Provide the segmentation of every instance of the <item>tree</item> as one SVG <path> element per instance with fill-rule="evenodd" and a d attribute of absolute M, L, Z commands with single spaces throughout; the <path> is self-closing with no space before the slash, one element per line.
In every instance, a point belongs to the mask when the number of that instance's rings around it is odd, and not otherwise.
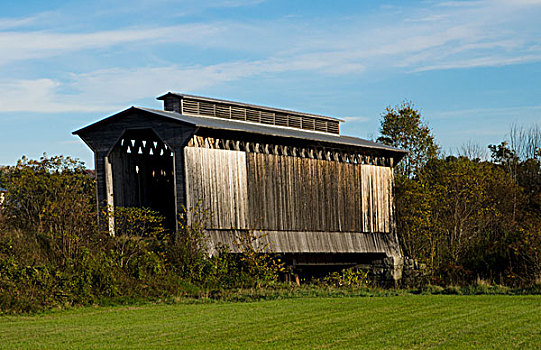
<path fill-rule="evenodd" d="M 508 137 L 508 141 L 504 141 L 497 145 L 489 145 L 492 160 L 508 173 L 516 184 L 522 187 L 524 192 L 528 198 L 528 204 L 529 210 L 540 218 L 541 206 L 541 125 L 533 124 L 528 127 L 513 125 Z M 513 200 L 516 209 L 517 201 Z M 515 214 L 512 219 L 515 220 Z"/>
<path fill-rule="evenodd" d="M 517 200 L 518 208 L 524 208 L 524 199 L 519 188 L 502 168 L 490 162 L 481 162 L 462 157 L 458 158 L 451 156 L 444 159 L 432 159 L 417 174 L 413 180 L 403 176 L 397 182 L 397 213 L 399 217 L 397 224 L 405 254 L 427 264 L 433 274 L 447 283 L 463 283 L 470 282 L 477 276 L 491 280 L 500 275 L 508 275 L 512 267 L 516 271 L 518 266 L 513 266 L 513 260 L 519 258 L 525 260 L 519 224 L 524 221 L 521 215 L 518 221 L 510 220 L 514 214 L 513 198 Z M 532 249 L 527 258 L 533 261 L 538 257 Z M 529 230 L 530 237 L 537 237 L 536 231 Z M 516 252 L 510 246 L 516 246 Z"/>
<path fill-rule="evenodd" d="M 2 219 L 6 224 L 15 229 L 39 234 L 54 238 L 63 254 L 69 255 L 71 248 L 80 235 L 88 234 L 95 221 L 94 181 L 87 173 L 82 163 L 69 157 L 59 156 L 48 157 L 44 154 L 39 160 L 32 160 L 25 157 L 18 161 L 17 165 L 6 167 L 2 174 L 2 185 L 6 188 L 5 201 L 2 206 Z"/>
<path fill-rule="evenodd" d="M 437 145 L 429 127 L 423 121 L 421 115 L 412 102 L 406 101 L 394 107 L 388 106 L 382 116 L 381 127 L 380 131 L 381 135 L 376 141 L 409 151 L 402 161 L 397 165 L 396 170 L 398 174 L 404 175 L 410 178 L 425 164 L 431 159 L 437 158 L 439 151 L 439 146 Z"/>

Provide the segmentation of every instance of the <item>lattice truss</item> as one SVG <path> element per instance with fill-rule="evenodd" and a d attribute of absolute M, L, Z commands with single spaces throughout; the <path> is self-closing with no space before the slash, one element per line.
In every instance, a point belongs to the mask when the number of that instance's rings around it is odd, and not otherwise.
<path fill-rule="evenodd" d="M 139 137 L 125 137 L 120 140 L 120 146 L 123 152 L 129 154 L 150 156 L 159 157 L 172 157 L 173 153 L 171 149 L 157 137 L 153 137 L 149 135 L 143 138 Z"/>
<path fill-rule="evenodd" d="M 273 155 L 288 156 L 341 162 L 355 164 L 364 164 L 393 167 L 393 158 L 361 153 L 348 150 L 311 146 L 299 147 L 275 144 L 262 143 L 209 137 L 194 135 L 190 140 L 187 146 L 214 149 L 241 151 L 251 153 L 260 153 Z"/>

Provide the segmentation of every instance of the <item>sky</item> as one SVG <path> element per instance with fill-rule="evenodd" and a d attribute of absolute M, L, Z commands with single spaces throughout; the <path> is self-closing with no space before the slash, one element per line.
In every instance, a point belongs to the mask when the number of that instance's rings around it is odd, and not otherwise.
<path fill-rule="evenodd" d="M 345 119 L 340 133 L 371 139 L 377 138 L 382 114 L 387 106 L 395 106 L 406 100 L 414 102 L 445 153 L 454 153 L 466 144 L 486 145 L 500 143 L 514 124 L 528 126 L 541 121 L 541 0 L 485 1 L 273 1 L 269 0 L 183 1 L 162 0 L 96 1 L 19 0 L 0 2 L 0 164 L 13 165 L 23 156 L 38 158 L 45 152 L 49 155 L 63 154 L 78 158 L 93 169 L 93 153 L 71 132 L 134 105 L 162 109 L 162 102 L 155 99 L 159 95 L 172 91 L 321 114 Z"/>

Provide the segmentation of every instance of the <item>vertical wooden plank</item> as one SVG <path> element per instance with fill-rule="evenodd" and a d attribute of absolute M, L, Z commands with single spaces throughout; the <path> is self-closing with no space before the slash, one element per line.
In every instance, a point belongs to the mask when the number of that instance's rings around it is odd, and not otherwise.
<path fill-rule="evenodd" d="M 293 207 L 292 205 L 293 225 L 293 230 L 302 230 L 300 223 L 300 218 L 302 211 L 302 201 L 299 200 L 299 180 L 298 175 L 300 167 L 300 158 L 296 157 L 291 159 L 292 167 L 292 199 Z"/>
<path fill-rule="evenodd" d="M 272 228 L 276 227 L 276 210 L 274 200 L 274 191 L 275 183 L 273 180 L 274 171 L 273 166 L 273 160 L 271 155 L 263 155 L 265 162 L 262 164 L 263 168 L 266 172 L 265 180 L 265 184 L 267 187 L 267 193 L 266 204 L 268 207 L 267 215 L 268 223 L 266 228 L 272 229 Z"/>
<path fill-rule="evenodd" d="M 383 212 L 382 190 L 381 183 L 382 182 L 381 175 L 382 177 L 381 167 L 377 166 L 376 167 L 376 180 L 377 178 L 375 191 L 377 195 L 376 201 L 377 205 L 377 223 L 378 229 L 377 227 L 377 232 L 383 232 L 382 225 L 383 227 L 383 220 L 382 222 Z"/>
<path fill-rule="evenodd" d="M 283 171 L 285 175 L 285 197 L 283 202 L 284 204 L 286 214 L 285 219 L 286 222 L 285 227 L 286 230 L 292 230 L 292 221 L 293 217 L 292 212 L 292 182 L 291 173 L 292 167 L 291 160 L 292 158 L 288 156 L 283 156 Z"/>
<path fill-rule="evenodd" d="M 249 229 L 249 212 L 248 187 L 247 164 L 247 153 L 240 153 L 241 157 L 241 169 L 243 173 L 243 180 L 241 184 L 241 189 L 243 196 L 243 201 L 244 205 L 243 209 L 244 215 L 244 224 L 242 228 Z"/>
<path fill-rule="evenodd" d="M 234 218 L 235 214 L 235 199 L 233 193 L 234 189 L 233 189 L 232 185 L 234 166 L 232 159 L 234 155 L 234 151 L 223 151 L 222 162 L 222 166 L 225 166 L 227 170 L 224 172 L 225 180 L 224 184 L 225 188 L 223 200 L 223 204 L 227 209 L 227 226 L 231 227 L 233 228 L 237 226 Z"/>
<path fill-rule="evenodd" d="M 274 201 L 275 203 L 277 216 L 276 217 L 277 221 L 276 225 L 280 230 L 284 230 L 284 211 L 283 213 L 284 208 L 282 204 L 283 194 L 283 175 L 281 171 L 281 156 L 277 155 L 273 155 L 274 161 L 273 160 L 274 168 L 273 180 L 275 184 L 275 194 Z"/>
<path fill-rule="evenodd" d="M 246 160 L 247 194 L 247 208 L 248 212 L 247 223 L 248 228 L 253 228 L 260 227 L 259 223 L 260 213 L 259 197 L 261 192 L 262 191 L 258 190 L 259 182 L 257 175 L 257 160 L 254 153 L 246 153 Z"/>
<path fill-rule="evenodd" d="M 351 168 L 351 164 L 347 163 L 343 164 L 345 171 L 344 186 L 345 202 L 346 204 L 344 209 L 345 213 L 345 231 L 352 231 L 352 219 L 353 215 L 352 214 L 353 204 L 351 200 L 351 173 L 352 169 Z"/>
<path fill-rule="evenodd" d="M 241 198 L 240 187 L 238 186 L 238 182 L 241 175 L 240 172 L 238 160 L 237 151 L 232 151 L 230 162 L 232 170 L 231 175 L 229 180 L 230 184 L 231 192 L 230 198 L 231 204 L 231 212 L 233 223 L 234 223 L 233 228 L 240 229 L 241 227 L 240 223 L 241 223 L 240 217 L 241 211 Z"/>
<path fill-rule="evenodd" d="M 351 168 L 351 164 L 347 163 L 343 163 L 345 170 L 344 186 L 345 202 L 344 213 L 345 211 L 345 231 L 352 231 L 352 220 L 353 216 L 352 214 L 353 204 L 351 198 L 351 173 L 352 169 Z"/>
<path fill-rule="evenodd" d="M 186 208 L 190 206 L 193 199 L 194 194 L 194 187 L 192 177 L 194 172 L 193 165 L 191 158 L 192 148 L 187 147 L 183 149 L 184 155 L 184 164 L 186 177 L 185 178 L 185 186 L 186 204 L 185 202 Z"/>
<path fill-rule="evenodd" d="M 383 219 L 384 217 L 384 203 L 385 205 L 383 194 L 384 189 L 382 185 L 384 184 L 382 176 L 383 176 L 383 174 L 382 167 L 378 166 L 377 168 L 378 174 L 378 180 L 376 184 L 378 196 L 377 200 L 378 202 L 378 232 L 385 232 L 385 228 Z"/>
<path fill-rule="evenodd" d="M 218 213 L 219 224 L 218 228 L 222 228 L 227 226 L 226 223 L 227 211 L 222 204 L 223 202 L 224 192 L 225 188 L 224 183 L 226 171 L 222 166 L 221 162 L 222 158 L 221 158 L 219 153 L 211 152 L 210 150 L 205 153 L 210 157 L 211 166 L 207 169 L 209 169 L 209 175 L 208 180 L 212 181 L 213 193 L 213 204 L 215 208 Z"/>
<path fill-rule="evenodd" d="M 310 200 L 309 204 L 310 204 L 309 210 L 307 213 L 306 222 L 305 222 L 307 230 L 313 230 L 314 226 L 318 227 L 317 226 L 316 219 L 314 214 L 317 213 L 317 204 L 318 206 L 317 197 L 317 185 L 315 182 L 315 164 L 309 157 L 307 160 L 309 167 L 309 179 L 308 186 L 310 193 Z"/>
<path fill-rule="evenodd" d="M 359 174 L 360 166 L 356 164 L 353 167 L 353 177 L 352 182 L 354 197 L 354 230 L 352 231 L 358 232 L 362 232 L 361 226 L 362 224 L 360 214 L 360 181 Z"/>
<path fill-rule="evenodd" d="M 378 217 L 379 212 L 378 207 L 379 207 L 378 196 L 377 180 L 378 180 L 378 170 L 376 166 L 372 166 L 372 177 L 371 175 L 372 182 L 372 186 L 371 190 L 373 201 L 372 208 L 373 224 L 373 228 L 372 232 L 378 232 L 379 228 Z"/>
<path fill-rule="evenodd" d="M 317 230 L 321 227 L 321 223 L 320 206 L 321 206 L 319 186 L 320 186 L 318 176 L 318 167 L 317 160 L 313 159 L 308 159 L 311 165 L 312 177 L 312 183 L 311 181 L 312 186 L 313 200 L 312 204 L 311 217 L 309 221 L 310 225 L 310 231 Z"/>
<path fill-rule="evenodd" d="M 363 222 L 363 232 L 370 232 L 370 218 L 369 214 L 370 204 L 369 202 L 370 198 L 369 187 L 370 183 L 369 174 L 369 165 L 364 164 L 366 165 L 362 165 L 361 172 L 362 176 L 362 200 Z"/>
<path fill-rule="evenodd" d="M 387 172 L 386 184 L 387 194 L 387 223 L 386 232 L 390 232 L 392 231 L 393 209 L 393 173 L 392 168 L 386 168 Z"/>
<path fill-rule="evenodd" d="M 318 186 L 317 190 L 319 194 L 319 208 L 320 224 L 319 231 L 328 231 L 327 225 L 328 219 L 328 207 L 327 198 L 326 194 L 327 190 L 325 186 L 325 175 L 324 170 L 325 166 L 322 159 L 316 159 L 317 167 Z"/>
<path fill-rule="evenodd" d="M 375 215 L 376 210 L 375 206 L 374 185 L 374 167 L 373 165 L 369 165 L 369 174 L 370 172 L 369 179 L 369 194 L 370 198 L 369 203 L 370 204 L 369 208 L 370 218 L 371 218 L 370 223 L 370 232 L 375 232 L 375 224 L 376 220 Z"/>
<path fill-rule="evenodd" d="M 260 221 L 261 228 L 269 228 L 268 219 L 268 194 L 267 196 L 268 188 L 266 176 L 266 170 L 263 163 L 264 161 L 262 154 L 255 154 L 258 161 L 257 166 L 257 171 L 260 184 L 260 192 L 258 200 L 259 200 L 261 208 L 261 214 L 260 218 L 261 222 Z"/>
<path fill-rule="evenodd" d="M 388 203 L 387 182 L 387 177 L 386 168 L 382 167 L 381 168 L 380 170 L 381 174 L 381 183 L 382 191 L 381 189 L 382 207 L 382 232 L 388 232 L 387 225 L 388 209 L 387 205 Z"/>
<path fill-rule="evenodd" d="M 232 228 L 239 229 L 240 227 L 240 202 L 240 196 L 238 184 L 239 172 L 236 151 L 230 151 L 230 158 L 229 156 L 228 161 L 230 168 L 229 177 L 228 181 L 230 190 L 228 201 L 229 201 L 230 212 L 232 223 Z"/>
<path fill-rule="evenodd" d="M 258 199 L 259 205 L 261 209 L 260 218 L 259 216 L 260 223 L 259 221 L 260 228 L 268 228 L 267 217 L 267 210 L 268 212 L 267 203 L 267 194 L 266 196 L 267 189 L 264 168 L 262 162 L 261 154 L 255 154 L 255 158 L 257 159 L 257 175 L 258 181 L 260 185 L 258 194 L 256 194 Z"/>
<path fill-rule="evenodd" d="M 296 158 L 296 193 L 298 214 L 297 215 L 297 224 L 298 230 L 304 230 L 304 219 L 307 208 L 306 198 L 307 194 L 306 192 L 303 174 L 305 174 L 306 170 L 305 166 L 304 159 L 300 158 Z"/>
<path fill-rule="evenodd" d="M 288 169 L 289 169 L 288 163 L 289 157 L 285 156 L 280 156 L 280 170 L 282 178 L 282 194 L 280 203 L 282 208 L 283 215 L 282 220 L 283 220 L 282 225 L 283 230 L 289 230 L 290 223 L 289 206 L 289 189 L 290 185 L 289 180 L 289 173 Z"/>
<path fill-rule="evenodd" d="M 321 195 L 320 202 L 321 200 L 320 209 L 320 213 L 322 222 L 320 230 L 329 231 L 329 215 L 331 210 L 328 205 L 328 189 L 326 181 L 326 165 L 324 160 L 318 159 L 318 165 L 319 191 Z"/>

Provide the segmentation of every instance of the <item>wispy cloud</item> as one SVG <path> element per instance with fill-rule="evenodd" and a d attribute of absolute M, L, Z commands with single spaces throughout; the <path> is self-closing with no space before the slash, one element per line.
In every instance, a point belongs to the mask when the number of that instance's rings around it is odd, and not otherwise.
<path fill-rule="evenodd" d="M 537 55 L 527 55 L 520 57 L 512 57 L 508 58 L 500 57 L 483 57 L 445 63 L 424 66 L 413 70 L 413 71 L 417 72 L 434 70 L 455 69 L 486 67 L 494 67 L 541 61 L 541 54 Z"/>
<path fill-rule="evenodd" d="M 335 60 L 331 62 L 316 60 L 309 55 L 285 59 L 275 59 L 256 61 L 237 61 L 204 66 L 200 65 L 181 67 L 176 66 L 127 69 L 122 68 L 108 69 L 79 74 L 71 73 L 71 79 L 67 82 L 51 79 L 17 80 L 0 83 L 0 112 L 15 112 L 26 111 L 46 113 L 65 112 L 85 112 L 108 111 L 116 109 L 119 104 L 124 104 L 164 92 L 174 87 L 182 87 L 183 91 L 197 91 L 215 85 L 262 74 L 315 70 L 328 71 L 330 75 L 336 73 Z M 363 68 L 344 64 L 339 67 L 342 71 L 355 71 Z M 24 101 L 32 101 L 31 105 Z"/>
<path fill-rule="evenodd" d="M 441 120 L 446 119 L 451 119 L 455 120 L 460 119 L 472 119 L 472 116 L 482 117 L 489 116 L 493 118 L 499 118 L 504 117 L 509 119 L 510 121 L 515 118 L 530 115 L 538 115 L 541 111 L 541 105 L 532 105 L 528 106 L 507 107 L 491 108 L 483 108 L 465 109 L 446 111 L 435 111 L 431 112 L 431 119 Z"/>
<path fill-rule="evenodd" d="M 344 121 L 349 122 L 366 122 L 372 119 L 372 118 L 365 117 L 359 116 L 351 116 L 349 117 L 343 117 Z"/>
<path fill-rule="evenodd" d="M 102 111 L 108 107 L 103 104 L 99 105 L 92 105 L 91 103 L 81 102 L 81 96 L 63 96 L 58 93 L 61 83 L 50 79 L 37 79 L 33 80 L 28 80 L 6 81 L 0 82 L 0 112 L 43 112 L 47 113 L 70 112 L 76 111 L 81 112 L 85 111 L 90 112 L 95 112 Z M 114 109 L 110 105 L 109 109 Z"/>
<path fill-rule="evenodd" d="M 22 27 L 33 23 L 38 18 L 36 17 L 28 17 L 24 18 L 0 18 L 0 30 L 12 29 Z"/>
<path fill-rule="evenodd" d="M 204 24 L 192 24 L 175 26 L 141 29 L 125 29 L 87 33 L 58 33 L 45 31 L 23 32 L 0 32 L 0 47 L 2 47 L 2 55 L 0 55 L 0 65 L 16 61 L 57 56 L 72 52 L 91 49 L 114 47 L 116 45 L 138 42 L 146 42 L 152 45 L 156 45 L 171 42 L 188 44 L 197 42 L 218 32 L 220 28 L 216 26 Z"/>
<path fill-rule="evenodd" d="M 76 52 L 101 50 L 111 54 L 137 44 L 142 53 L 159 58 L 144 65 L 86 71 L 82 68 L 69 74 L 68 78 L 43 75 L 38 78 L 5 79 L 0 85 L 0 111 L 34 111 L 47 112 L 108 110 L 112 105 L 125 104 L 178 86 L 187 91 L 197 91 L 219 84 L 269 74 L 295 72 L 312 72 L 319 75 L 355 75 L 394 71 L 405 73 L 478 67 L 493 67 L 541 61 L 541 31 L 536 14 L 541 15 L 541 1 L 526 0 L 511 2 L 503 1 L 488 1 L 431 3 L 418 11 L 410 11 L 408 17 L 399 9 L 381 18 L 353 15 L 342 21 L 327 22 L 321 19 L 311 19 L 303 22 L 296 18 L 287 18 L 240 22 L 235 20 L 188 23 L 161 27 L 145 25 L 109 30 L 80 33 L 63 33 L 47 28 L 37 31 L 0 31 L 0 66 L 8 67 L 29 60 L 53 60 L 57 57 Z M 161 49 L 183 51 L 195 49 L 220 51 L 220 56 L 212 59 L 205 58 L 205 63 L 193 64 L 194 60 L 185 61 L 182 54 L 175 58 L 164 59 L 158 54 Z M 249 6 L 261 2 L 257 0 L 232 0 L 224 2 L 211 2 L 207 7 L 221 7 Z M 36 19 L 30 18 L 0 20 L 0 30 L 8 28 L 12 29 L 32 23 Z M 23 94 L 30 94 L 33 104 L 21 103 Z M 138 2 L 139 6 L 151 6 L 146 0 Z"/>
<path fill-rule="evenodd" d="M 65 52 L 109 47 L 136 42 L 145 42 L 148 47 L 170 44 L 235 50 L 260 55 L 260 59 L 266 60 L 284 57 L 289 54 L 302 55 L 313 60 L 336 62 L 336 73 L 349 72 L 340 68 L 339 64 L 360 67 L 376 68 L 387 67 L 405 67 L 414 71 L 451 67 L 462 68 L 469 62 L 476 66 L 485 65 L 517 64 L 527 59 L 538 59 L 540 30 L 531 27 L 536 22 L 535 13 L 541 14 L 541 7 L 537 1 L 523 1 L 519 2 L 491 1 L 437 3 L 412 16 L 404 18 L 388 17 L 376 27 L 370 25 L 376 18 L 353 17 L 341 24 L 333 24 L 330 29 L 327 23 L 317 20 L 300 23 L 296 19 L 268 20 L 240 22 L 230 21 L 190 23 L 176 26 L 127 28 L 87 33 L 60 33 L 47 30 L 31 32 L 0 32 L 0 41 L 4 54 L 0 59 L 0 64 L 16 60 L 47 57 L 64 54 Z M 242 6 L 260 2 L 256 0 L 234 0 L 223 2 L 213 2 L 205 6 Z M 493 59 L 477 59 L 481 57 L 501 57 L 497 61 Z M 23 23 L 32 18 L 12 20 Z M 524 22 L 524 12 L 532 17 Z"/>

